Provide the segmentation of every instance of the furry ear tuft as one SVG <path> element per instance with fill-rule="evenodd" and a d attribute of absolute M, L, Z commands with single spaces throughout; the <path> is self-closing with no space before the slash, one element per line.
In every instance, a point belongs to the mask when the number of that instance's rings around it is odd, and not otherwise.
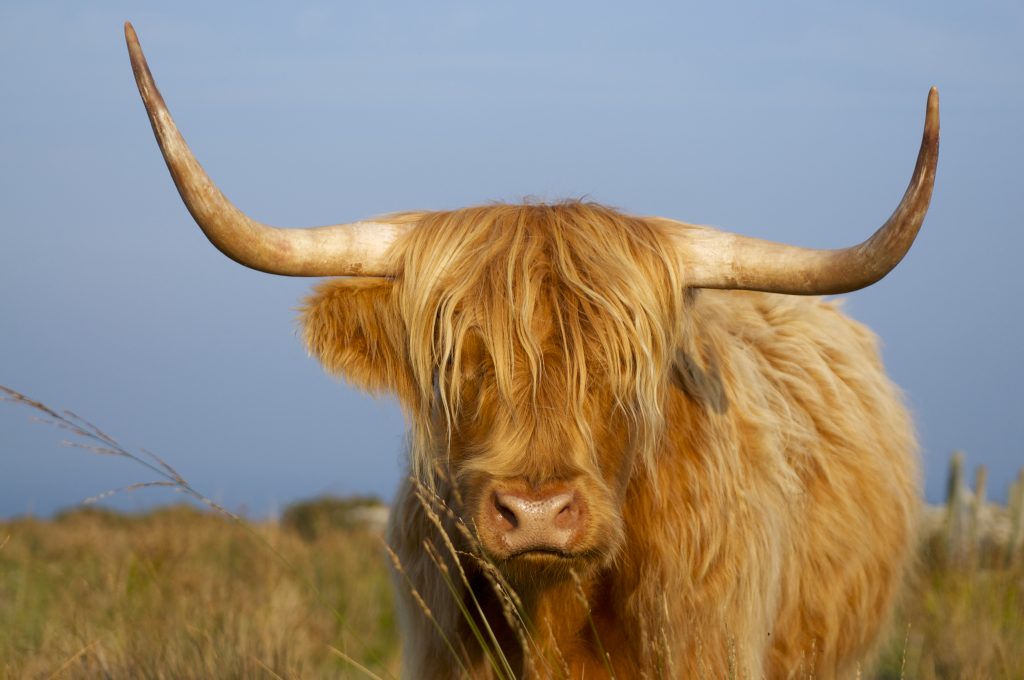
<path fill-rule="evenodd" d="M 393 294 L 394 284 L 390 279 L 370 278 L 331 279 L 318 285 L 299 310 L 304 342 L 311 355 L 316 357 L 327 372 L 341 377 L 358 387 L 374 393 L 394 392 L 405 406 L 414 398 L 409 368 L 404 345 L 407 334 L 399 315 Z"/>

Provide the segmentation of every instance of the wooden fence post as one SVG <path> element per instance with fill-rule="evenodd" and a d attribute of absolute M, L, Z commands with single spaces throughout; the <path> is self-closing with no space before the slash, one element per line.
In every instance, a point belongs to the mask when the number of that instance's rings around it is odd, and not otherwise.
<path fill-rule="evenodd" d="M 967 518 L 968 506 L 966 496 L 966 487 L 964 481 L 964 468 L 965 456 L 962 451 L 955 451 L 951 456 L 946 500 L 947 512 L 946 538 L 947 542 L 947 564 L 951 565 L 962 566 L 965 560 L 967 544 Z"/>
<path fill-rule="evenodd" d="M 1011 527 L 1011 532 L 1007 550 L 1009 557 L 1008 562 L 1012 565 L 1022 559 L 1022 547 L 1024 547 L 1024 468 L 1022 468 L 1015 483 L 1010 487 L 1008 508 L 1010 513 Z"/>
<path fill-rule="evenodd" d="M 975 568 L 982 563 L 984 546 L 985 528 L 982 524 L 983 520 L 982 516 L 986 500 L 987 468 L 983 465 L 978 465 L 975 471 L 974 493 L 970 503 L 970 521 L 968 541 L 968 548 L 969 566 Z"/>

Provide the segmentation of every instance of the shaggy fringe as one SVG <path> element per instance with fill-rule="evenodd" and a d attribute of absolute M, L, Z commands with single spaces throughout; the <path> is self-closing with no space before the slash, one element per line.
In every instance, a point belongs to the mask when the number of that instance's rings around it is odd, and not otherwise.
<path fill-rule="evenodd" d="M 681 264 L 668 236 L 644 220 L 623 215 L 597 204 L 572 201 L 553 205 L 493 205 L 446 212 L 404 214 L 398 217 L 418 224 L 394 250 L 399 278 L 404 282 L 398 293 L 399 315 L 407 325 L 407 354 L 418 405 L 414 423 L 413 468 L 418 479 L 430 479 L 430 453 L 450 442 L 463 401 L 462 389 L 469 376 L 466 371 L 492 370 L 501 409 L 517 414 L 517 427 L 532 429 L 547 406 L 541 396 L 543 382 L 553 379 L 567 387 L 568 402 L 558 405 L 569 416 L 583 450 L 594 452 L 594 438 L 586 414 L 587 400 L 599 384 L 633 423 L 641 461 L 652 470 L 655 447 L 664 425 L 664 389 L 681 325 L 684 284 Z"/>

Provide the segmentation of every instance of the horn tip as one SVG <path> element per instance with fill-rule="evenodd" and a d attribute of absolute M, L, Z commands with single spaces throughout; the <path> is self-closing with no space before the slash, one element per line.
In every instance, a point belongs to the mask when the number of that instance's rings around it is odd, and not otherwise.
<path fill-rule="evenodd" d="M 938 132 L 939 120 L 939 94 L 937 86 L 932 86 L 929 91 L 927 100 L 926 113 L 926 132 L 931 136 L 936 136 Z"/>
<path fill-rule="evenodd" d="M 141 58 L 144 62 L 144 57 L 142 57 L 142 50 L 138 36 L 133 26 L 130 21 L 125 21 L 124 29 L 126 44 L 133 64 Z"/>

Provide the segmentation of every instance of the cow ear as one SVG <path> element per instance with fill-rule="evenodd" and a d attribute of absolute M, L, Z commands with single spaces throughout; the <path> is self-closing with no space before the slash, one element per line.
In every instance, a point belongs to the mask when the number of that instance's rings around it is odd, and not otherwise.
<path fill-rule="evenodd" d="M 671 370 L 672 382 L 694 401 L 720 414 L 728 410 L 728 399 L 721 378 L 717 362 L 714 356 L 709 354 L 703 361 L 699 360 L 696 352 L 678 348 Z"/>
<path fill-rule="evenodd" d="M 406 331 L 393 296 L 394 285 L 391 280 L 379 278 L 347 278 L 329 280 L 318 285 L 299 311 L 304 341 L 310 354 L 316 357 L 327 372 L 344 378 L 356 386 L 374 393 L 394 392 L 407 407 L 413 398 L 412 381 L 404 348 Z"/>

